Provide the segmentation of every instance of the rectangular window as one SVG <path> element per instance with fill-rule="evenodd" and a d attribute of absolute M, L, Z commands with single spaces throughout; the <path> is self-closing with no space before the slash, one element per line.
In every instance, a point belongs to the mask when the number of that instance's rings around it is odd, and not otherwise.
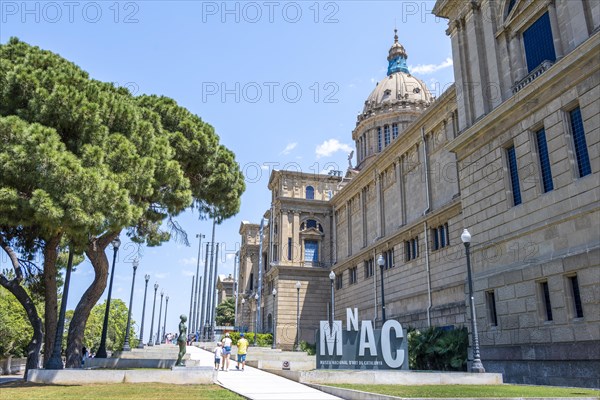
<path fill-rule="evenodd" d="M 514 145 L 506 149 L 507 156 L 510 181 L 512 192 L 513 201 L 513 205 L 518 205 L 522 203 L 520 188 L 515 149 Z"/>
<path fill-rule="evenodd" d="M 350 285 L 357 283 L 357 267 L 354 267 L 349 269 L 349 281 Z"/>
<path fill-rule="evenodd" d="M 377 130 L 378 149 L 378 152 L 381 152 L 382 150 L 382 138 L 381 127 L 378 127 Z"/>
<path fill-rule="evenodd" d="M 305 240 L 304 243 L 305 258 L 304 261 L 309 264 L 311 265 L 315 265 L 317 264 L 319 260 L 318 251 L 318 242 L 313 240 Z"/>
<path fill-rule="evenodd" d="M 374 267 L 373 259 L 369 259 L 369 260 L 364 261 L 364 265 L 365 273 L 364 271 L 365 277 L 365 279 L 370 277 L 373 276 L 373 265 Z"/>
<path fill-rule="evenodd" d="M 410 240 L 406 241 L 405 242 L 405 261 L 409 261 L 414 259 L 418 257 L 419 256 L 418 241 L 418 236 Z"/>
<path fill-rule="evenodd" d="M 554 62 L 556 59 L 554 44 L 550 23 L 549 14 L 546 12 L 527 29 L 523 33 L 523 39 L 527 62 L 528 72 L 532 72 L 536 68 L 544 61 Z"/>
<path fill-rule="evenodd" d="M 569 279 L 572 294 L 574 314 L 576 318 L 583 318 L 583 312 L 581 300 L 579 287 L 578 280 L 577 276 L 570 276 Z"/>
<path fill-rule="evenodd" d="M 495 299 L 495 294 L 493 290 L 491 291 L 486 292 L 486 299 L 490 324 L 490 325 L 494 326 L 498 326 Z"/>
<path fill-rule="evenodd" d="M 438 234 L 438 228 L 433 228 L 431 231 L 431 233 L 433 241 L 433 250 L 437 250 L 440 248 Z"/>
<path fill-rule="evenodd" d="M 336 275 L 336 289 L 338 290 L 343 288 L 343 272 L 338 275 Z"/>
<path fill-rule="evenodd" d="M 384 266 L 386 270 L 394 267 L 394 250 L 393 248 L 384 252 L 383 253 L 383 257 L 385 262 Z"/>
<path fill-rule="evenodd" d="M 552 321 L 553 319 L 549 290 L 548 283 L 547 281 L 540 283 L 542 297 L 545 315 L 547 321 Z"/>
<path fill-rule="evenodd" d="M 288 247 L 287 256 L 288 260 L 292 261 L 292 239 L 290 236 L 288 239 Z"/>
<path fill-rule="evenodd" d="M 384 134 L 385 146 L 387 147 L 390 143 L 390 130 L 388 125 L 385 125 L 384 128 Z"/>
<path fill-rule="evenodd" d="M 553 184 L 552 175 L 549 158 L 545 130 L 542 128 L 535 133 L 536 141 L 539 159 L 541 176 L 542 180 L 543 192 L 545 193 L 553 190 Z"/>
<path fill-rule="evenodd" d="M 395 139 L 398 137 L 398 126 L 397 124 L 393 124 L 392 127 L 392 138 Z"/>
<path fill-rule="evenodd" d="M 249 285 L 249 289 L 251 292 L 254 288 L 254 274 L 252 273 L 250 273 Z"/>
<path fill-rule="evenodd" d="M 591 174 L 591 168 L 583 124 L 580 108 L 578 107 L 569 113 L 570 115 L 570 122 L 578 168 L 579 177 L 582 177 Z"/>

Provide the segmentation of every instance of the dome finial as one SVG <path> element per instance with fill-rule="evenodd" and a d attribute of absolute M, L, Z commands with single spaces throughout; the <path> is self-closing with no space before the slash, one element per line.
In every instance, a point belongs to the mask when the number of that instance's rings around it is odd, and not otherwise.
<path fill-rule="evenodd" d="M 396 27 L 394 30 L 394 42 L 389 51 L 389 54 L 387 59 L 389 63 L 388 68 L 388 76 L 393 73 L 400 72 L 409 73 L 408 68 L 406 64 L 407 56 L 406 52 L 404 48 L 398 41 L 398 31 Z"/>

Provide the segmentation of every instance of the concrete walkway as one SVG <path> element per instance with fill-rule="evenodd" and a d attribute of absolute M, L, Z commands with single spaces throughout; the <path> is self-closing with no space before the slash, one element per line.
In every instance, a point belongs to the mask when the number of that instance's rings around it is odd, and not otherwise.
<path fill-rule="evenodd" d="M 218 384 L 240 395 L 253 400 L 278 400 L 282 399 L 291 400 L 333 400 L 342 398 L 334 396 L 284 378 L 247 366 L 244 371 L 235 369 L 236 362 L 230 361 L 230 371 L 218 371 Z M 201 366 L 214 365 L 214 358 L 213 354 L 197 347 L 192 346 L 188 346 L 187 351 L 190 355 L 190 360 L 199 360 Z M 248 358 L 252 358 L 252 348 L 249 348 Z"/>

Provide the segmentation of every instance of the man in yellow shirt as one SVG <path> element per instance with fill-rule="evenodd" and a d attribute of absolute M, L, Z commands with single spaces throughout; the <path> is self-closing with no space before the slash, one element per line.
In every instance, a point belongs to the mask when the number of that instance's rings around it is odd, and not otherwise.
<path fill-rule="evenodd" d="M 240 364 L 241 362 L 242 366 L 241 370 L 244 371 L 246 358 L 247 350 L 249 344 L 245 337 L 244 333 L 240 333 L 240 338 L 237 343 L 238 352 L 237 353 L 237 364 L 236 369 L 239 369 Z"/>

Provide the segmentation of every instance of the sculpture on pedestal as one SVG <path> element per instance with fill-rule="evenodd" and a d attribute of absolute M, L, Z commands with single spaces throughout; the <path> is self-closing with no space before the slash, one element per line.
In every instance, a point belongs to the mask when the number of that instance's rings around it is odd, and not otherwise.
<path fill-rule="evenodd" d="M 179 350 L 177 362 L 176 362 L 175 366 L 185 366 L 185 363 L 183 362 L 183 358 L 186 352 L 187 338 L 187 328 L 185 322 L 188 320 L 185 314 L 180 315 L 179 334 L 177 341 L 179 346 Z"/>

